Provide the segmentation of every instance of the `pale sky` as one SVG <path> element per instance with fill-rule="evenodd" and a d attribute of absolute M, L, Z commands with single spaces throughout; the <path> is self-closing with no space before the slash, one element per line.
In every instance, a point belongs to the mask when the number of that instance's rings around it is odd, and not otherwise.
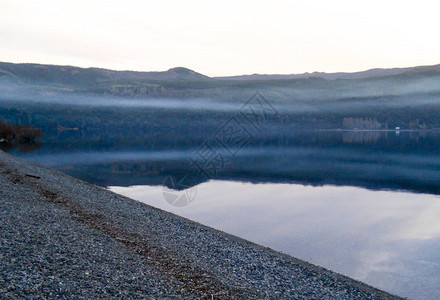
<path fill-rule="evenodd" d="M 109 0 L 105 1 L 79 0 L 71 1 L 49 0 L 35 1 L 13 0 L 0 0 L 0 61 L 15 62 L 27 62 L 149 71 L 160 71 L 181 65 L 210 76 L 236 75 L 257 73 L 286 74 L 319 71 L 331 72 L 342 71 L 357 71 L 378 67 L 401 67 L 440 64 L 440 3 L 436 1 L 353 1 L 338 0 L 326 1 L 248 0 L 222 1 L 200 0 L 176 1 L 172 0 L 150 1 Z"/>

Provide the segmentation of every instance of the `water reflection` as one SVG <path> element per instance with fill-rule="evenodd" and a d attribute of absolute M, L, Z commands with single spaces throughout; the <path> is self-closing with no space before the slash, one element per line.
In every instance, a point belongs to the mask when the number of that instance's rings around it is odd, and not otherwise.
<path fill-rule="evenodd" d="M 440 197 L 432 195 L 385 191 L 373 191 L 352 187 L 342 187 L 328 186 L 316 187 L 291 184 L 257 184 L 222 181 L 210 181 L 197 186 L 197 200 L 186 207 L 178 208 L 172 206 L 163 199 L 161 187 L 142 186 L 124 187 L 110 187 L 111 190 L 154 206 L 233 234 L 350 276 L 390 292 L 415 299 L 440 299 L 438 284 L 440 280 L 440 218 Z"/>
<path fill-rule="evenodd" d="M 71 175 L 95 184 L 106 186 L 158 185 L 163 183 L 166 177 L 178 172 L 190 174 L 196 184 L 212 179 L 247 181 L 257 183 L 262 182 L 283 183 L 350 185 L 375 189 L 386 189 L 407 190 L 426 193 L 440 194 L 440 155 L 428 149 L 414 151 L 380 151 L 374 148 L 347 146 L 337 144 L 324 147 L 296 145 L 284 146 L 265 145 L 244 147 L 225 167 L 210 178 L 201 176 L 201 171 L 191 163 L 191 159 L 197 159 L 194 148 L 171 150 L 129 151 L 117 151 L 111 152 L 87 151 L 44 153 L 29 154 L 24 157 L 30 161 L 65 172 Z M 222 150 L 216 149 L 218 154 Z"/>
<path fill-rule="evenodd" d="M 14 143 L 3 141 L 4 142 L 0 142 L 0 150 L 6 152 L 12 152 L 16 150 L 18 150 L 19 155 L 20 154 L 26 154 L 37 151 L 41 149 L 43 145 L 42 145 L 41 141 L 34 142 L 30 143 Z"/>
<path fill-rule="evenodd" d="M 384 131 L 345 131 L 346 132 L 343 132 L 342 140 L 343 138 L 343 143 L 348 144 L 377 144 L 380 138 L 381 139 L 382 138 L 386 139 L 388 136 L 389 132 L 388 131 L 382 132 Z"/>

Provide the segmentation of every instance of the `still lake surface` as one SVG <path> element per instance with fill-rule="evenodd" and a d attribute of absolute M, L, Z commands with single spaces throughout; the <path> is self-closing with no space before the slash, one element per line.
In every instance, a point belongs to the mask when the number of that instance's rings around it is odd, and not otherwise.
<path fill-rule="evenodd" d="M 162 186 L 108 187 L 112 191 L 226 232 L 230 233 L 271 248 L 349 276 L 384 290 L 414 299 L 439 299 L 440 261 L 440 196 L 434 195 L 387 191 L 373 191 L 355 187 L 325 185 L 317 187 L 294 184 L 257 184 L 214 180 L 197 185 L 195 199 L 186 207 L 176 207 L 171 205 L 164 199 Z"/>

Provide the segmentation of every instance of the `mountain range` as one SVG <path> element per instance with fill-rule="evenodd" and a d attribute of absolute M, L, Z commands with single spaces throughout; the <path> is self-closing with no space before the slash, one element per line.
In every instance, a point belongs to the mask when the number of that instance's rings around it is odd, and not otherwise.
<path fill-rule="evenodd" d="M 440 64 L 429 66 L 421 66 L 405 68 L 399 68 L 383 69 L 377 68 L 359 72 L 350 73 L 344 72 L 330 73 L 318 72 L 298 74 L 257 74 L 221 77 L 209 77 L 192 70 L 182 67 L 173 68 L 166 71 L 156 72 L 118 71 L 108 69 L 94 68 L 83 68 L 71 66 L 49 65 L 26 63 L 20 64 L 0 62 L 0 79 L 21 82 L 30 82 L 68 84 L 85 84 L 115 81 L 131 81 L 135 80 L 150 81 L 204 81 L 215 80 L 238 81 L 253 81 L 282 80 L 317 78 L 329 80 L 346 79 L 360 79 L 384 77 L 406 74 L 423 73 L 440 73 Z"/>

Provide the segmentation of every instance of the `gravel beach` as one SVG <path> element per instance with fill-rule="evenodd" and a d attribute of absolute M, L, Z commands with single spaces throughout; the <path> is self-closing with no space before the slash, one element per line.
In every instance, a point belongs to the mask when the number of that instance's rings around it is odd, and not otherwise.
<path fill-rule="evenodd" d="M 113 298 L 236 299 L 401 299 L 344 276 L 169 213 L 113 193 L 107 190 L 78 180 L 64 174 L 31 164 L 0 151 L 0 298 L 88 298 Z"/>

